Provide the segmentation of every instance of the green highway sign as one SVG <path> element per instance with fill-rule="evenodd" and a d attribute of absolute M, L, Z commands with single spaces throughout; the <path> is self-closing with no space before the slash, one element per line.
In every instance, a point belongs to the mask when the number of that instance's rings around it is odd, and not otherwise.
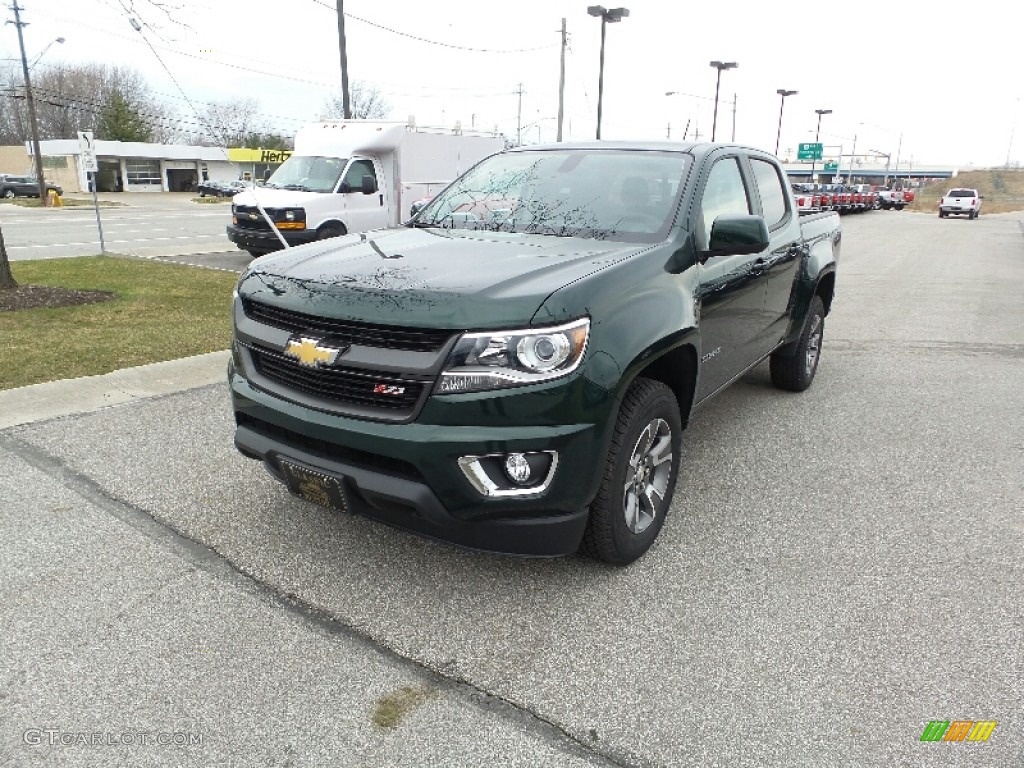
<path fill-rule="evenodd" d="M 798 160 L 820 160 L 822 157 L 822 149 L 823 145 L 820 143 L 800 143 L 798 150 Z"/>
<path fill-rule="evenodd" d="M 838 162 L 827 162 L 824 166 L 824 171 L 838 171 Z"/>

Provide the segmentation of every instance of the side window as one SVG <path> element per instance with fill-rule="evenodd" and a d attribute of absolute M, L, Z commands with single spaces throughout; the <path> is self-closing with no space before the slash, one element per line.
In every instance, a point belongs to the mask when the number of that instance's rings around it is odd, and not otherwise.
<path fill-rule="evenodd" d="M 370 160 L 357 160 L 350 165 L 344 178 L 344 182 L 351 191 L 359 191 L 362 187 L 362 180 L 363 176 L 368 175 L 376 178 L 373 162 Z"/>
<path fill-rule="evenodd" d="M 749 158 L 760 196 L 765 221 L 769 229 L 773 228 L 785 218 L 787 211 L 787 196 L 784 191 L 783 183 L 774 164 L 759 159 Z"/>
<path fill-rule="evenodd" d="M 712 226 L 715 219 L 722 215 L 742 215 L 751 213 L 749 200 L 736 157 L 716 161 L 710 173 L 703 192 L 698 222 L 698 244 L 701 249 L 707 249 Z"/>

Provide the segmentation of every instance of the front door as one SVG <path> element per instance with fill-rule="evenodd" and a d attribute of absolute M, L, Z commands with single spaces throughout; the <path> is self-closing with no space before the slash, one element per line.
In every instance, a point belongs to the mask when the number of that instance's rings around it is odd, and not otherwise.
<path fill-rule="evenodd" d="M 766 279 L 761 267 L 762 254 L 713 256 L 705 258 L 699 266 L 699 280 L 701 357 L 700 376 L 697 387 L 697 401 L 705 398 L 740 374 L 757 356 L 754 350 L 756 339 L 763 327 Z M 724 157 L 715 162 L 705 183 L 696 222 L 696 244 L 699 252 L 706 252 L 714 220 L 720 215 L 743 215 L 752 213 L 750 193 L 744 180 L 738 157 Z"/>
<path fill-rule="evenodd" d="M 340 182 L 337 194 L 344 196 L 345 212 L 344 222 L 349 232 L 359 232 L 386 227 L 390 225 L 384 185 L 385 179 L 380 171 L 379 162 L 372 158 L 352 158 Z M 366 175 L 374 179 L 376 191 L 371 194 L 363 194 L 363 179 Z"/>

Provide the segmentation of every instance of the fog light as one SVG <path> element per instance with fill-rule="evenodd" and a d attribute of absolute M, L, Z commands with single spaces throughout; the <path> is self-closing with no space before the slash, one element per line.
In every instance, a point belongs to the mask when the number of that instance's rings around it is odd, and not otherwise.
<path fill-rule="evenodd" d="M 505 462 L 505 472 L 512 481 L 519 485 L 527 484 L 530 480 L 531 476 L 531 467 L 525 456 L 521 453 L 510 453 Z"/>

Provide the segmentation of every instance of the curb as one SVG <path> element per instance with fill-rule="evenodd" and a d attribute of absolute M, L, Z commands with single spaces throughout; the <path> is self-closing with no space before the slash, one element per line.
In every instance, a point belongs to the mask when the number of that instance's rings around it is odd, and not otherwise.
<path fill-rule="evenodd" d="M 165 395 L 225 381 L 229 350 L 224 350 L 196 356 L 117 370 L 107 374 L 48 382 L 0 391 L 0 429 L 66 416 L 92 412 L 123 403 Z"/>

